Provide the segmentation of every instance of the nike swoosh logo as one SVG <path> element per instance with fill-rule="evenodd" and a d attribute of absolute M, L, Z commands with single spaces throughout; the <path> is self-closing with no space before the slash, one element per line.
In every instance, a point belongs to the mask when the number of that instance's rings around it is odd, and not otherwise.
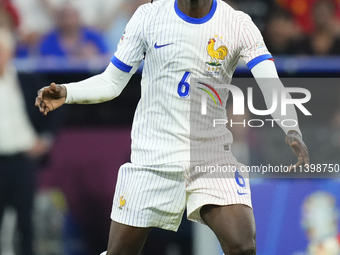
<path fill-rule="evenodd" d="M 239 191 L 237 191 L 238 195 L 247 195 L 249 193 L 242 193 Z"/>
<path fill-rule="evenodd" d="M 157 45 L 157 43 L 155 43 L 154 48 L 157 49 L 168 46 L 174 44 L 172 43 L 171 43 L 163 45 Z"/>

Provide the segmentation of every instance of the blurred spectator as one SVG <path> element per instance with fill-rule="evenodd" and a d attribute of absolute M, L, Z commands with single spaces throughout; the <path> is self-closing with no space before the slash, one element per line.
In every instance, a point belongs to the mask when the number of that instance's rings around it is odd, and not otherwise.
<path fill-rule="evenodd" d="M 129 1 L 122 2 L 119 7 L 116 6 L 112 8 L 109 16 L 102 24 L 103 29 L 107 31 L 105 35 L 105 38 L 109 46 L 111 54 L 115 53 L 118 44 L 122 36 L 127 23 L 130 19 L 133 14 L 140 5 L 151 2 L 149 0 L 127 0 Z"/>
<path fill-rule="evenodd" d="M 78 10 L 82 21 L 87 26 L 100 28 L 104 15 L 105 16 L 113 9 L 117 9 L 123 0 L 49 0 L 11 0 L 19 13 L 22 21 L 20 25 L 20 29 L 22 33 L 27 34 L 33 33 L 38 34 L 45 34 L 53 28 L 53 23 L 57 10 L 70 3 Z"/>
<path fill-rule="evenodd" d="M 263 34 L 266 44 L 270 52 L 275 55 L 279 54 L 283 55 L 287 54 L 291 54 L 296 43 L 298 39 L 301 34 L 301 32 L 299 28 L 296 24 L 293 18 L 289 12 L 279 9 L 271 12 L 270 16 L 267 20 L 265 28 Z"/>
<path fill-rule="evenodd" d="M 340 55 L 340 47 L 339 24 L 336 15 L 336 8 L 335 3 L 331 0 L 320 0 L 314 3 L 313 10 L 313 19 L 315 26 L 313 33 L 300 41 L 299 46 L 295 48 L 297 54 L 303 54 L 323 56 L 328 55 Z"/>
<path fill-rule="evenodd" d="M 20 29 L 23 23 L 21 21 L 21 15 L 16 6 L 9 0 L 0 0 L 0 27 L 4 27 L 11 30 L 15 33 L 17 41 L 16 47 L 16 56 L 25 57 L 35 49 L 36 49 L 40 37 L 36 34 L 32 33 L 33 34 L 26 34 Z"/>
<path fill-rule="evenodd" d="M 37 55 L 39 54 L 39 42 L 42 36 L 52 30 L 54 26 L 53 21 L 58 19 L 59 10 L 64 6 L 71 3 L 78 12 L 78 15 L 84 26 L 96 28 L 102 30 L 106 21 L 105 17 L 111 15 L 111 10 L 117 10 L 118 14 L 118 8 L 123 0 L 117 0 L 113 1 L 109 0 L 29 0 L 31 1 L 23 0 L 12 0 L 13 4 L 17 9 L 22 21 L 19 27 L 18 48 L 16 53 L 17 57 L 25 57 Z"/>
<path fill-rule="evenodd" d="M 63 7 L 57 11 L 56 23 L 56 29 L 45 36 L 40 45 L 40 52 L 42 56 L 49 56 L 68 57 L 76 59 L 89 59 L 97 55 L 102 55 L 107 53 L 107 48 L 103 39 L 99 32 L 88 28 L 83 25 L 82 24 L 80 19 L 78 10 L 69 4 Z"/>
<path fill-rule="evenodd" d="M 16 9 L 11 3 L 9 0 L 0 0 L 0 27 L 4 27 L 12 30 L 19 25 L 19 17 L 18 13 Z"/>
<path fill-rule="evenodd" d="M 286 10 L 290 11 L 299 25 L 302 29 L 304 33 L 308 33 L 308 34 L 312 32 L 314 27 L 313 20 L 313 7 L 315 3 L 316 2 L 320 0 L 276 0 L 277 4 Z M 336 14 L 337 17 L 340 18 L 340 2 L 337 0 L 331 0 L 334 4 L 335 9 L 334 10 Z"/>
<path fill-rule="evenodd" d="M 18 224 L 18 228 L 20 232 L 21 250 L 21 254 L 29 255 L 33 255 L 32 244 L 33 239 L 32 232 L 32 210 L 35 185 L 35 174 L 38 160 L 42 159 L 47 153 L 51 145 L 52 140 L 52 136 L 48 129 L 40 129 L 42 133 L 38 134 L 36 127 L 32 125 L 25 106 L 25 102 L 16 71 L 11 61 L 15 45 L 11 32 L 8 29 L 0 28 L 0 114 L 1 118 L 0 127 L 0 224 L 5 207 L 11 206 L 17 211 Z M 30 81 L 25 81 L 27 86 Z M 33 106 L 33 102 L 29 103 Z"/>
<path fill-rule="evenodd" d="M 59 9 L 66 5 L 71 3 L 79 13 L 80 21 L 86 26 L 102 29 L 106 19 L 104 17 L 108 16 L 111 9 L 118 10 L 118 6 L 121 4 L 122 0 L 117 0 L 113 1 L 109 0 L 29 0 L 31 1 L 23 0 L 12 0 L 20 15 L 22 21 L 19 27 L 19 32 L 17 49 L 16 53 L 17 57 L 25 57 L 39 55 L 39 42 L 42 36 L 52 30 L 54 26 L 53 21 L 59 18 L 58 17 Z"/>
<path fill-rule="evenodd" d="M 243 1 L 235 0 L 223 0 L 233 7 L 234 9 L 243 11 L 244 12 L 251 16 L 252 20 L 261 31 L 264 29 L 265 23 L 265 18 L 267 17 L 271 10 L 274 6 L 275 2 L 271 0 L 241 0 Z"/>

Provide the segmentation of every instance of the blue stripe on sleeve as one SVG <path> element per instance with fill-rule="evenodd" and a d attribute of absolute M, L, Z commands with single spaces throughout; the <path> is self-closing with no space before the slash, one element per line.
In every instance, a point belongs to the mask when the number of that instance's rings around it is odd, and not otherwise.
<path fill-rule="evenodd" d="M 114 65 L 119 69 L 125 72 L 129 72 L 128 73 L 131 71 L 132 67 L 124 63 L 117 58 L 118 57 L 113 56 L 111 60 L 112 64 Z"/>
<path fill-rule="evenodd" d="M 265 60 L 272 59 L 273 59 L 272 55 L 268 54 L 264 54 L 266 55 L 262 55 L 255 58 L 248 62 L 247 65 L 250 70 L 254 67 L 261 62 Z"/>

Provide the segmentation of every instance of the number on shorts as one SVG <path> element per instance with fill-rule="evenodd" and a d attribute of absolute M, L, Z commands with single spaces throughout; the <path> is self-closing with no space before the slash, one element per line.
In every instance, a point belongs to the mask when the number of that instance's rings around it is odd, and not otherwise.
<path fill-rule="evenodd" d="M 245 180 L 238 170 L 235 172 L 235 178 L 236 182 L 240 187 L 244 188 L 246 185 Z"/>

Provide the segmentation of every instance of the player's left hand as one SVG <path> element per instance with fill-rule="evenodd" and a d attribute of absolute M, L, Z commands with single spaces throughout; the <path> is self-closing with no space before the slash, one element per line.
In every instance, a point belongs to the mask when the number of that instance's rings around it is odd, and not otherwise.
<path fill-rule="evenodd" d="M 304 142 L 303 141 L 301 135 L 296 131 L 294 130 L 290 130 L 286 136 L 285 141 L 291 148 L 294 153 L 297 157 L 298 161 L 294 166 L 290 167 L 289 171 L 293 170 L 292 169 L 300 167 L 303 163 L 307 168 L 309 165 L 309 158 L 308 149 Z"/>

